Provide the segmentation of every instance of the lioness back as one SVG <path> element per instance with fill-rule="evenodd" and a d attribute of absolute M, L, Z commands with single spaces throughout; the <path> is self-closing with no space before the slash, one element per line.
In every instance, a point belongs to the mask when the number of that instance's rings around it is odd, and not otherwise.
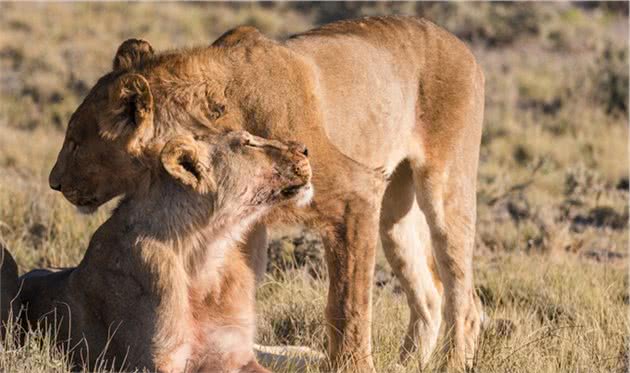
<path fill-rule="evenodd" d="M 317 73 L 319 96 L 322 100 L 323 120 L 324 128 L 330 140 L 347 156 L 373 168 L 381 168 L 390 173 L 406 157 L 423 161 L 426 157 L 424 146 L 428 131 L 435 135 L 441 131 L 431 119 L 443 110 L 455 110 L 467 102 L 482 76 L 474 57 L 466 45 L 447 31 L 426 20 L 414 17 L 369 17 L 362 19 L 337 22 L 294 36 L 285 42 L 288 47 L 311 60 Z"/>

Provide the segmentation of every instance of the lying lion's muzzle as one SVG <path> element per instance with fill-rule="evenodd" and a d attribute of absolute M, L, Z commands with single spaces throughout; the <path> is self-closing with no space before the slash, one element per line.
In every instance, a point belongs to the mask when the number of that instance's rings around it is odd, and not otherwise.
<path fill-rule="evenodd" d="M 306 155 L 308 152 L 303 144 L 293 143 L 288 146 L 286 150 L 282 152 L 281 156 L 286 160 L 287 164 L 281 175 L 284 180 L 285 187 L 281 189 L 280 194 L 284 199 L 295 200 L 298 205 L 304 205 L 310 202 L 313 194 L 313 188 L 311 184 L 312 170 Z"/>
<path fill-rule="evenodd" d="M 313 193 L 313 189 L 311 183 L 312 172 L 308 157 L 308 150 L 304 144 L 296 142 L 283 142 L 275 140 L 262 138 L 251 134 L 245 131 L 234 131 L 229 134 L 231 146 L 253 148 L 265 154 L 270 160 L 273 167 L 274 176 L 270 181 L 269 186 L 271 201 L 288 200 L 294 200 L 300 205 L 304 204 L 309 202 Z"/>

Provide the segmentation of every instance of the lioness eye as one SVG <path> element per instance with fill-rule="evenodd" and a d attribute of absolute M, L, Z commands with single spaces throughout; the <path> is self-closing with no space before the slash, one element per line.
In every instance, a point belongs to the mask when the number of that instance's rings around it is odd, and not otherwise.
<path fill-rule="evenodd" d="M 76 154 L 77 151 L 79 147 L 79 145 L 75 142 L 71 140 L 70 140 L 68 144 L 69 148 L 69 150 L 73 155 Z"/>

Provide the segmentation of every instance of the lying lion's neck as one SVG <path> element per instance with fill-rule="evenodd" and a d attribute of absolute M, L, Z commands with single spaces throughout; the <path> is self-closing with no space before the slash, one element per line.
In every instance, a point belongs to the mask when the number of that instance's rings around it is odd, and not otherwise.
<path fill-rule="evenodd" d="M 166 178 L 156 176 L 148 186 L 127 197 L 116 210 L 112 218 L 123 219 L 125 226 L 133 227 L 133 234 L 138 235 L 139 246 L 149 246 L 157 244 L 168 248 L 177 254 L 184 265 L 188 275 L 195 277 L 205 272 L 217 272 L 223 264 L 227 251 L 236 247 L 246 232 L 257 217 L 247 211 L 241 206 L 217 206 L 213 195 L 201 195 Z"/>
<path fill-rule="evenodd" d="M 112 216 L 120 226 L 130 227 L 122 242 L 133 242 L 131 252 L 143 270 L 151 269 L 151 292 L 157 293 L 158 304 L 156 308 L 155 339 L 168 341 L 168 347 L 155 351 L 157 364 L 166 371 L 182 371 L 187 362 L 209 368 L 213 371 L 233 366 L 240 367 L 252 359 L 252 348 L 255 324 L 253 308 L 254 280 L 239 250 L 237 242 L 255 217 L 243 210 L 243 206 L 216 206 L 213 195 L 201 195 L 161 178 L 157 178 L 141 192 L 128 196 L 120 205 Z"/>

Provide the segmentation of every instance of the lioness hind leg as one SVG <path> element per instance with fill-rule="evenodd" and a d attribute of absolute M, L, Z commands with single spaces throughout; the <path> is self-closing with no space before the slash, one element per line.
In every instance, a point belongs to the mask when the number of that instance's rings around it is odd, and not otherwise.
<path fill-rule="evenodd" d="M 474 294 L 472 264 L 475 225 L 474 199 L 476 194 L 460 190 L 456 191 L 461 195 L 457 198 L 445 198 L 445 190 L 447 186 L 440 183 L 441 177 L 427 174 L 417 175 L 417 198 L 429 224 L 439 274 L 444 286 L 444 309 L 446 360 L 454 368 L 461 369 L 471 364 L 475 349 L 475 344 L 480 328 L 480 315 Z"/>
<path fill-rule="evenodd" d="M 425 364 L 435 347 L 441 321 L 441 284 L 438 277 L 433 275 L 428 263 L 433 260 L 427 223 L 415 200 L 415 191 L 412 172 L 409 163 L 405 161 L 397 169 L 393 175 L 383 198 L 380 221 L 380 235 L 386 257 L 405 292 L 410 309 L 410 319 L 400 357 L 403 363 L 420 347 L 421 352 L 421 363 Z"/>
<path fill-rule="evenodd" d="M 431 231 L 431 238 L 438 271 L 444 287 L 444 303 L 443 314 L 445 334 L 446 361 L 453 368 L 460 369 L 471 366 L 481 325 L 481 310 L 475 295 L 472 266 L 476 215 L 476 162 L 461 156 L 452 160 L 448 167 L 429 167 L 414 169 L 417 201 L 425 215 Z M 470 141 L 474 141 L 474 136 L 470 136 Z"/>
<path fill-rule="evenodd" d="M 443 321 L 445 333 L 446 360 L 451 367 L 459 370 L 472 365 L 477 339 L 480 329 L 481 310 L 475 298 L 472 267 L 476 217 L 476 184 L 484 106 L 484 80 L 482 72 L 469 52 L 459 53 L 455 50 L 451 60 L 454 68 L 449 73 L 441 72 L 441 79 L 433 78 L 440 84 L 423 86 L 423 98 L 436 105 L 426 105 L 418 119 L 418 132 L 422 134 L 422 156 L 415 157 L 410 161 L 416 187 L 416 199 L 427 220 L 431 234 L 431 241 L 439 275 L 444 286 L 443 309 Z M 437 105 L 440 100 L 443 105 Z"/>

